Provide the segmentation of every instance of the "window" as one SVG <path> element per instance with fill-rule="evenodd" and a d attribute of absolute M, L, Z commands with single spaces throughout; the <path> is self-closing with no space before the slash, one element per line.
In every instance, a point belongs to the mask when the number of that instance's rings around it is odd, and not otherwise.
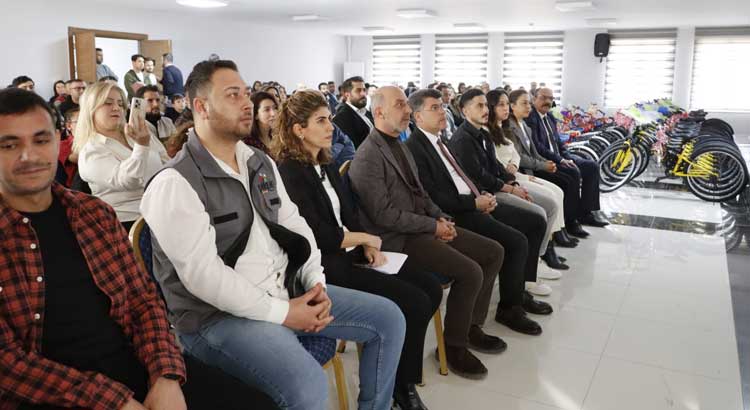
<path fill-rule="evenodd" d="M 606 64 L 605 99 L 605 106 L 611 108 L 622 108 L 637 102 L 659 98 L 672 98 L 676 41 L 676 30 L 672 29 L 664 30 L 620 31 L 611 31 L 611 43 Z"/>
<path fill-rule="evenodd" d="M 505 41 L 502 65 L 502 82 L 509 84 L 515 89 L 523 87 L 528 91 L 531 82 L 542 83 L 553 91 L 557 101 L 561 99 L 562 87 L 563 45 L 563 32 L 545 32 L 543 33 L 505 33 Z"/>
<path fill-rule="evenodd" d="M 488 53 L 488 33 L 481 34 L 437 34 L 435 38 L 435 81 L 450 83 L 456 88 L 460 82 L 472 85 L 477 85 L 487 81 Z"/>
<path fill-rule="evenodd" d="M 373 36 L 372 65 L 372 78 L 370 82 L 380 86 L 393 84 L 406 86 L 410 80 L 420 87 L 421 79 L 421 40 L 419 36 Z"/>
<path fill-rule="evenodd" d="M 740 28 L 702 29 L 696 28 L 691 99 L 690 106 L 695 109 L 704 109 L 708 111 L 750 111 L 750 82 L 748 78 L 748 67 L 750 67 L 750 26 Z"/>

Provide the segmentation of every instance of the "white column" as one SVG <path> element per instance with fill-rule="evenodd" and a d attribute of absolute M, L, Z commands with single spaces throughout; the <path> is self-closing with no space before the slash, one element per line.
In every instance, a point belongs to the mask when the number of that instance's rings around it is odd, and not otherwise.
<path fill-rule="evenodd" d="M 491 88 L 495 88 L 502 85 L 501 81 L 502 65 L 504 42 L 504 32 L 493 32 L 489 33 L 488 44 L 488 60 L 487 64 L 488 74 L 488 82 Z"/>
<path fill-rule="evenodd" d="M 677 32 L 673 86 L 673 102 L 677 105 L 684 108 L 689 108 L 692 80 L 692 66 L 694 53 L 695 27 L 680 27 Z"/>
<path fill-rule="evenodd" d="M 435 34 L 421 34 L 421 86 L 424 87 L 434 81 Z"/>

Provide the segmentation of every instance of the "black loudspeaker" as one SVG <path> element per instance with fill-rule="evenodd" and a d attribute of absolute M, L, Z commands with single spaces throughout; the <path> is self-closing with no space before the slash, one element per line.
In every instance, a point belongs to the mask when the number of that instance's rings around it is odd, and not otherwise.
<path fill-rule="evenodd" d="M 608 56 L 609 49 L 610 45 L 610 35 L 607 33 L 600 33 L 595 36 L 594 52 L 595 56 L 602 58 Z"/>

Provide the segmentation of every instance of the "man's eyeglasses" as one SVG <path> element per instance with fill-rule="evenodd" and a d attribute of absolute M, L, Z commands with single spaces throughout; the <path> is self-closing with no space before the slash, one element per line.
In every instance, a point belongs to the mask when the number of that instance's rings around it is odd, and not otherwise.
<path fill-rule="evenodd" d="M 433 112 L 444 111 L 444 107 L 442 105 L 438 104 L 435 104 L 428 107 L 425 107 L 421 110 L 424 111 Z"/>

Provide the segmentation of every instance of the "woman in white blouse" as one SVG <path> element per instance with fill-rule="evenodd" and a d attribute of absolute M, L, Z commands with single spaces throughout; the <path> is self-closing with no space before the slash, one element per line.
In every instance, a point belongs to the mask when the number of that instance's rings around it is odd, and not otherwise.
<path fill-rule="evenodd" d="M 540 178 L 524 174 L 519 171 L 520 165 L 520 156 L 512 140 L 505 135 L 510 132 L 507 125 L 510 114 L 510 106 L 508 94 L 502 90 L 494 90 L 487 94 L 489 113 L 488 127 L 495 146 L 496 157 L 509 173 L 513 174 L 521 185 L 529 191 L 530 195 L 538 201 L 553 201 L 557 204 L 555 216 L 549 220 L 552 225 L 550 232 L 559 232 L 564 226 L 564 194 L 562 190 L 552 183 Z M 568 269 L 554 251 L 553 241 L 549 241 L 548 249 L 539 252 L 545 254 L 541 257 L 549 266 L 558 269 Z"/>
<path fill-rule="evenodd" d="M 73 151 L 79 155 L 78 165 L 81 178 L 89 184 L 93 195 L 99 197 L 113 207 L 118 218 L 127 230 L 140 216 L 139 208 L 145 185 L 154 174 L 158 172 L 169 158 L 166 150 L 159 140 L 151 136 L 145 124 L 145 120 L 141 119 L 132 126 L 126 123 L 126 98 L 124 92 L 113 82 L 99 82 L 86 89 L 80 100 L 80 112 L 75 133 Z"/>

